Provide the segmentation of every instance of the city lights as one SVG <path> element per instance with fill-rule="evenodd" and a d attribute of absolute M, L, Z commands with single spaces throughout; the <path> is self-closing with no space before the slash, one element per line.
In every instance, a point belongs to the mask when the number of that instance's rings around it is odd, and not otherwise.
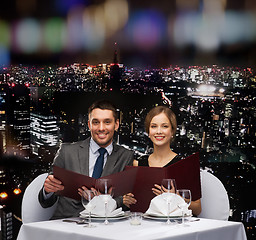
<path fill-rule="evenodd" d="M 21 193 L 22 192 L 21 189 L 17 188 L 16 187 L 13 191 L 14 194 L 17 195 Z"/>
<path fill-rule="evenodd" d="M 228 193 L 230 202 L 230 221 L 243 221 L 249 240 L 255 239 L 256 231 L 255 225 L 256 213 L 255 199 L 249 193 L 256 188 L 256 77 L 255 69 L 256 59 L 255 49 L 256 44 L 256 5 L 254 0 L 188 0 L 161 1 L 115 0 L 64 0 L 38 1 L 4 0 L 0 10 L 0 181 L 0 199 L 4 205 L 14 209 L 19 207 L 25 187 L 40 173 L 49 172 L 56 153 L 61 144 L 68 142 L 82 141 L 90 135 L 87 109 L 92 102 L 98 98 L 107 98 L 114 102 L 119 110 L 120 126 L 114 137 L 117 143 L 134 151 L 135 159 L 152 152 L 152 145 L 144 128 L 145 116 L 153 106 L 167 105 L 176 113 L 178 126 L 174 142 L 171 146 L 175 152 L 185 157 L 196 152 L 200 153 L 201 168 L 210 171 L 222 181 Z"/>
<path fill-rule="evenodd" d="M 197 90 L 198 91 L 203 93 L 201 94 L 212 93 L 217 89 L 213 86 L 209 85 L 200 85 Z"/>
<path fill-rule="evenodd" d="M 220 88 L 219 91 L 220 93 L 224 93 L 225 91 L 225 89 L 224 88 Z"/>
<path fill-rule="evenodd" d="M 5 192 L 1 192 L 0 195 L 1 200 L 2 199 L 6 199 L 8 196 L 9 195 Z"/>
<path fill-rule="evenodd" d="M 38 68 L 34 67 L 12 66 L 4 68 L 0 76 L 0 142 L 3 156 L 31 159 L 37 163 L 34 167 L 24 168 L 21 176 L 11 174 L 15 183 L 11 194 L 5 189 L 0 196 L 2 200 L 20 196 L 22 187 L 15 189 L 18 184 L 22 184 L 22 179 L 31 176 L 43 170 L 48 172 L 58 148 L 62 142 L 70 142 L 81 140 L 90 135 L 87 125 L 87 109 L 91 99 L 97 95 L 113 96 L 120 95 L 116 99 L 121 117 L 120 126 L 117 136 L 117 143 L 135 151 L 135 158 L 152 151 L 151 146 L 143 125 L 145 116 L 151 107 L 161 104 L 167 105 L 176 111 L 178 122 L 178 130 L 176 134 L 174 147 L 178 153 L 189 155 L 199 151 L 201 155 L 201 166 L 209 168 L 216 175 L 222 179 L 229 194 L 232 213 L 231 219 L 240 221 L 245 218 L 239 217 L 237 213 L 242 205 L 246 205 L 250 198 L 244 200 L 243 194 L 236 189 L 243 189 L 252 188 L 255 174 L 255 165 L 252 155 L 256 148 L 255 131 L 255 97 L 253 84 L 254 72 L 245 68 L 213 66 L 171 66 L 167 68 L 151 69 L 131 68 L 115 62 L 95 65 L 75 63 L 70 65 L 45 67 Z M 122 73 L 115 75 L 114 68 Z M 13 132 L 12 138 L 7 132 Z"/>

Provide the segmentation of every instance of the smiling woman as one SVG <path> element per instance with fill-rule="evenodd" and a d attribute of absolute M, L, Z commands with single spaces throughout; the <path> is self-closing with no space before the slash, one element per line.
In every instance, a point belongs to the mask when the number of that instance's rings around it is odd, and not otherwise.
<path fill-rule="evenodd" d="M 149 137 L 153 143 L 155 145 L 159 145 L 166 144 L 170 145 L 170 143 L 173 137 L 172 131 L 172 127 L 168 118 L 164 113 L 161 113 L 157 115 L 151 120 L 150 126 Z"/>
<path fill-rule="evenodd" d="M 170 140 L 171 143 L 174 139 L 176 132 L 177 124 L 176 117 L 173 111 L 170 109 L 166 107 L 162 106 L 159 106 L 154 108 L 147 114 L 145 121 L 145 129 L 148 134 L 149 134 L 150 130 L 150 124 L 152 124 L 152 122 L 153 118 L 158 116 L 160 114 L 164 114 L 165 118 L 166 118 L 167 124 L 170 124 L 170 126 L 172 133 L 172 140 Z"/>
<path fill-rule="evenodd" d="M 148 135 L 153 144 L 154 148 L 153 153 L 149 155 L 144 155 L 138 160 L 134 160 L 133 165 L 136 166 L 159 167 L 167 167 L 181 160 L 183 156 L 181 156 L 171 150 L 170 145 L 173 140 L 176 133 L 177 124 L 175 115 L 173 111 L 169 108 L 165 106 L 157 106 L 150 110 L 146 117 L 145 122 L 145 128 Z M 191 202 L 190 208 L 193 214 L 197 216 L 201 211 L 201 203 L 200 198 L 196 200 Z M 136 203 L 133 193 L 128 194 L 124 195 L 124 204 L 130 207 L 130 205 Z M 152 190 L 155 195 L 161 195 L 165 189 L 161 186 L 155 183 Z"/>

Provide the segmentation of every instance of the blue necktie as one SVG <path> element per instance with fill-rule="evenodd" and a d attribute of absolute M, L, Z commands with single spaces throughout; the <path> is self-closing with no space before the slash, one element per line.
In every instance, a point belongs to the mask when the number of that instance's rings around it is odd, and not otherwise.
<path fill-rule="evenodd" d="M 97 178 L 95 179 L 100 178 L 103 168 L 104 160 L 104 154 L 106 153 L 106 149 L 105 148 L 102 148 L 98 149 L 98 150 L 100 154 L 97 159 L 95 164 L 93 173 L 92 177 Z"/>

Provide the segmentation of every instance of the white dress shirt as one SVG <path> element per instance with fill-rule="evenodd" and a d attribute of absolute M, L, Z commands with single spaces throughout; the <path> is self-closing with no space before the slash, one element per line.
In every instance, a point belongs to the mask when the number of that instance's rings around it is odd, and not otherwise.
<path fill-rule="evenodd" d="M 91 137 L 90 141 L 89 154 L 89 176 L 92 177 L 93 172 L 95 164 L 97 159 L 100 154 L 98 151 L 100 147 Z M 111 154 L 113 150 L 113 143 L 112 143 L 105 148 L 107 151 L 104 155 L 104 160 L 103 169 L 107 160 L 107 156 Z"/>

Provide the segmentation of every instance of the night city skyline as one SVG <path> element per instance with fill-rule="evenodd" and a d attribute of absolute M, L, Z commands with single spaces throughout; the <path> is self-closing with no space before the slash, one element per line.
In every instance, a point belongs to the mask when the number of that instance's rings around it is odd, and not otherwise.
<path fill-rule="evenodd" d="M 93 101 L 103 98 L 113 101 L 119 109 L 120 127 L 114 139 L 120 144 L 135 151 L 135 157 L 152 152 L 152 146 L 144 130 L 144 120 L 147 113 L 153 106 L 163 104 L 171 107 L 177 116 L 178 127 L 173 150 L 186 156 L 199 151 L 201 167 L 211 172 L 221 180 L 230 196 L 230 221 L 242 221 L 245 227 L 248 240 L 255 239 L 256 229 L 256 205 L 251 193 L 256 188 L 256 68 L 256 4 L 254 0 L 159 0 L 138 1 L 134 0 L 10 0 L 2 3 L 0 10 L 0 205 L 5 205 L 2 214 L 2 240 L 6 238 L 9 233 L 15 238 L 21 223 L 20 204 L 25 188 L 35 177 L 44 172 L 48 172 L 56 152 L 62 142 L 71 142 L 84 139 L 90 135 L 87 125 L 87 109 Z M 12 222 L 13 227 L 8 233 L 7 228 L 7 220 Z"/>
<path fill-rule="evenodd" d="M 144 130 L 144 119 L 147 112 L 157 104 L 163 104 L 172 108 L 177 115 L 178 127 L 175 141 L 172 147 L 176 152 L 186 156 L 199 151 L 201 167 L 209 170 L 221 180 L 228 191 L 231 209 L 230 220 L 243 221 L 247 230 L 248 236 L 255 236 L 255 204 L 252 199 L 248 197 L 249 189 L 254 189 L 256 183 L 255 174 L 255 148 L 256 144 L 255 125 L 256 110 L 255 105 L 255 74 L 252 68 L 209 66 L 191 66 L 187 67 L 171 66 L 169 68 L 155 69 L 127 68 L 124 64 L 115 63 L 92 65 L 75 63 L 71 65 L 44 67 L 11 66 L 7 68 L 2 68 L 0 76 L 1 96 L 0 112 L 2 173 L 1 179 L 3 188 L 9 180 L 14 189 L 18 185 L 23 192 L 28 183 L 40 173 L 49 171 L 54 156 L 61 142 L 71 142 L 84 139 L 90 135 L 87 125 L 87 108 L 94 101 L 101 98 L 106 98 L 114 102 L 119 109 L 120 125 L 116 139 L 121 145 L 134 150 L 136 157 L 151 151 L 152 146 Z M 19 217 L 19 209 L 12 209 Z"/>

